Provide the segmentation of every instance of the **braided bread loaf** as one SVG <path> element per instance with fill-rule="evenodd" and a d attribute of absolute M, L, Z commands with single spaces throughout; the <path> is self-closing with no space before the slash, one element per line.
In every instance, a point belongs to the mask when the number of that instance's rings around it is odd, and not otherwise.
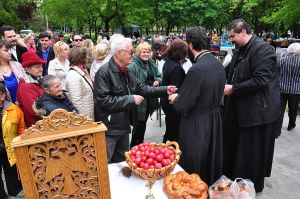
<path fill-rule="evenodd" d="M 169 199 L 207 199 L 208 195 L 207 194 L 208 187 L 206 183 L 202 181 L 198 174 L 193 174 L 189 175 L 186 171 L 180 171 L 175 174 L 169 174 L 165 179 L 163 190 L 166 192 Z"/>

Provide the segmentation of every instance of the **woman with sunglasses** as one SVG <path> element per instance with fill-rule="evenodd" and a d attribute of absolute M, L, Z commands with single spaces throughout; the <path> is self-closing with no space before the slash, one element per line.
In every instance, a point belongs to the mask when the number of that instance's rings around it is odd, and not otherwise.
<path fill-rule="evenodd" d="M 156 87 L 160 85 L 162 80 L 160 72 L 159 73 L 158 68 L 152 59 L 151 60 L 152 55 L 151 46 L 146 42 L 142 42 L 137 46 L 136 50 L 136 54 L 133 58 L 133 63 L 128 66 L 128 70 L 134 74 L 137 79 L 147 85 Z M 144 142 L 144 136 L 146 128 L 146 123 L 148 118 L 159 106 L 158 98 L 150 97 L 146 97 L 144 101 L 137 107 L 138 117 L 136 124 L 134 124 L 133 129 L 133 134 L 131 142 L 131 147 Z M 132 52 L 127 52 L 130 53 Z"/>

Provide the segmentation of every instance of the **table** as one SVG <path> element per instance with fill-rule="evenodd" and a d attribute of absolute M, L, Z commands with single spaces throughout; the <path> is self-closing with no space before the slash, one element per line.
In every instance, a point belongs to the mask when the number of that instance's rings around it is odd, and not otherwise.
<path fill-rule="evenodd" d="M 148 188 L 144 185 L 146 185 L 148 181 L 138 178 L 133 172 L 131 177 L 129 178 L 125 177 L 121 172 L 121 168 L 124 166 L 128 166 L 126 162 L 122 162 L 120 163 L 108 164 L 109 176 L 111 196 L 111 199 L 119 199 L 123 198 L 130 199 L 144 199 L 145 197 L 148 193 Z M 167 194 L 163 191 L 163 187 L 164 179 L 160 180 L 157 180 L 154 184 L 152 188 L 152 192 L 156 199 L 167 199 Z M 176 166 L 172 173 L 176 173 L 178 171 L 182 171 L 183 169 L 178 165 L 176 165 Z"/>
<path fill-rule="evenodd" d="M 221 51 L 227 51 L 227 52 L 232 54 L 233 47 L 222 47 L 221 45 L 220 50 Z"/>

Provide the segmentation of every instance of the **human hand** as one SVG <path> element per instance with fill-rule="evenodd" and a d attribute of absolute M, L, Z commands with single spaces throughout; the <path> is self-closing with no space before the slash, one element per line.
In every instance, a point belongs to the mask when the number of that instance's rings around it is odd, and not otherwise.
<path fill-rule="evenodd" d="M 170 95 L 176 92 L 177 90 L 176 86 L 170 85 L 169 84 L 167 91 L 168 95 Z"/>
<path fill-rule="evenodd" d="M 153 87 L 155 87 L 159 86 L 159 82 L 158 81 L 154 81 L 153 83 Z"/>
<path fill-rule="evenodd" d="M 136 105 L 140 105 L 144 99 L 142 96 L 138 95 L 133 95 L 134 99 Z"/>
<path fill-rule="evenodd" d="M 231 95 L 233 93 L 233 89 L 231 88 L 234 86 L 227 84 L 226 84 L 224 88 L 224 95 Z"/>
<path fill-rule="evenodd" d="M 170 95 L 169 95 L 168 99 L 170 104 L 174 104 L 173 103 L 175 99 L 178 95 L 179 94 L 175 93 Z"/>

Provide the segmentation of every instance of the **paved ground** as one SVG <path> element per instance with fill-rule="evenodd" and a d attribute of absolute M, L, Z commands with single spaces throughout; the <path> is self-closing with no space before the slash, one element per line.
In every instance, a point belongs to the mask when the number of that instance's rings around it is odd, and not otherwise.
<path fill-rule="evenodd" d="M 300 199 L 300 116 L 298 116 L 297 121 L 297 127 L 291 131 L 286 131 L 288 120 L 287 114 L 285 116 L 284 123 L 282 129 L 282 134 L 276 141 L 274 157 L 273 161 L 273 165 L 272 174 L 270 178 L 266 178 L 265 183 L 265 188 L 262 193 L 258 194 L 256 198 L 261 199 Z M 161 117 L 162 121 L 162 127 L 159 126 L 159 120 L 157 120 L 156 113 L 154 113 L 151 119 L 148 120 L 146 133 L 145 140 L 149 142 L 162 142 L 163 136 L 165 129 L 164 120 L 164 116 Z M 9 198 L 13 199 L 13 197 Z"/>

